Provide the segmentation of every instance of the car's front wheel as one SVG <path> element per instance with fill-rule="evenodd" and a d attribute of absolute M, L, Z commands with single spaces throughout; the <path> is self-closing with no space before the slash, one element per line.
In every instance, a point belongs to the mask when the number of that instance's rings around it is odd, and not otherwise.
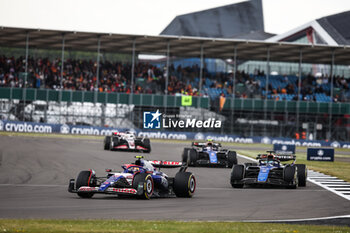
<path fill-rule="evenodd" d="M 80 187 L 85 186 L 90 186 L 91 181 L 93 174 L 91 170 L 87 171 L 81 171 L 78 175 L 77 179 L 76 180 L 76 189 L 78 190 Z M 95 194 L 91 193 L 88 193 L 78 192 L 77 195 L 82 198 L 90 198 Z"/>
<path fill-rule="evenodd" d="M 153 179 L 151 175 L 146 173 L 139 173 L 135 175 L 133 181 L 133 188 L 137 190 L 139 185 L 143 185 L 142 193 L 141 194 L 140 193 L 138 197 L 142 199 L 150 199 L 153 193 L 154 189 L 154 184 Z"/>
<path fill-rule="evenodd" d="M 190 172 L 179 172 L 175 175 L 174 182 L 174 192 L 177 197 L 192 197 L 195 191 L 196 187 L 196 180 L 194 175 Z"/>

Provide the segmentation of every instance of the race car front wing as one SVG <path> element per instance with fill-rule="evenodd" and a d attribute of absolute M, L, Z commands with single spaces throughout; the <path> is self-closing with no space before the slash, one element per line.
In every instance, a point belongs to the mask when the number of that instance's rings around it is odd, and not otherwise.
<path fill-rule="evenodd" d="M 93 193 L 110 194 L 114 194 L 116 195 L 121 194 L 140 195 L 144 192 L 143 191 L 144 188 L 142 183 L 139 183 L 137 189 L 131 188 L 118 188 L 110 187 L 101 192 L 99 189 L 99 187 L 83 186 L 82 186 L 77 189 L 75 187 L 75 180 L 73 179 L 71 179 L 69 184 L 68 191 L 68 192 L 75 193 Z"/>

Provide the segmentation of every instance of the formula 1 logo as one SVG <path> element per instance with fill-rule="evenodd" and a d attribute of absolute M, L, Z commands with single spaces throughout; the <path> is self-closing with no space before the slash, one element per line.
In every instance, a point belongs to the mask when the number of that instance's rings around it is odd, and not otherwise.
<path fill-rule="evenodd" d="M 70 130 L 70 128 L 67 124 L 63 124 L 60 128 L 60 133 L 65 134 L 69 134 Z"/>
<path fill-rule="evenodd" d="M 160 129 L 161 127 L 161 112 L 160 114 L 158 109 L 156 112 L 144 112 L 143 117 L 143 128 L 146 129 Z"/>
<path fill-rule="evenodd" d="M 4 129 L 4 124 L 2 120 L 0 120 L 0 131 L 3 131 Z"/>

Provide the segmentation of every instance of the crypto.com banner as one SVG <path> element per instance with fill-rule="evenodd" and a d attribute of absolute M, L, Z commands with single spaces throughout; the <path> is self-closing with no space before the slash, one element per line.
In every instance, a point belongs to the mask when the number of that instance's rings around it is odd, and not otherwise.
<path fill-rule="evenodd" d="M 61 124 L 33 123 L 35 122 L 24 122 L 0 120 L 0 131 L 31 133 L 52 133 L 65 134 L 88 135 L 110 135 L 114 132 L 123 132 L 127 130 L 130 131 L 135 132 L 137 136 L 142 136 L 150 138 L 159 139 L 193 140 L 203 140 L 212 139 L 215 141 L 225 142 L 248 143 L 278 144 L 313 147 L 327 147 L 350 148 L 350 142 L 343 142 L 331 141 L 329 142 L 317 140 L 312 141 L 308 140 L 298 140 L 287 138 L 254 137 L 240 137 L 236 135 L 232 135 L 211 133 L 180 132 L 164 131 L 148 131 L 137 129 L 131 129 L 113 128 L 89 126 L 85 126 Z"/>

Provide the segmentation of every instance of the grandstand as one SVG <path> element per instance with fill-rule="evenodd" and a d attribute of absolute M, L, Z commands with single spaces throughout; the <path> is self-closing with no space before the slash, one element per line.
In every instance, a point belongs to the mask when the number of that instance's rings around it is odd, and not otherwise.
<path fill-rule="evenodd" d="M 265 136 L 294 138 L 296 133 L 307 131 L 306 137 L 322 140 L 330 140 L 349 141 L 350 136 L 349 121 L 350 79 L 335 72 L 336 65 L 349 66 L 349 45 L 310 44 L 279 41 L 260 41 L 243 39 L 177 36 L 147 36 L 92 33 L 23 28 L 15 28 L 1 27 L 0 32 L 0 48 L 26 48 L 21 56 L 16 57 L 4 53 L 0 55 L 0 82 L 1 116 L 3 120 L 16 120 L 48 122 L 62 124 L 82 124 L 134 128 L 142 128 L 142 111 L 158 108 L 163 112 L 200 114 L 203 119 L 210 115 L 224 120 L 223 128 L 214 132 L 225 134 L 232 134 L 244 137 L 253 136 Z M 271 74 L 270 62 L 295 63 L 299 65 L 298 73 L 290 74 Z M 329 73 L 314 74 L 302 70 L 302 64 L 323 64 L 329 66 Z M 108 53 L 129 54 L 131 58 L 129 62 L 101 60 L 101 54 Z M 137 60 L 138 54 L 157 54 L 166 56 L 165 61 L 157 63 Z M 60 51 L 62 55 L 56 59 L 35 56 L 32 51 L 36 49 Z M 97 59 L 71 58 L 66 51 L 82 51 L 95 53 Z M 224 60 L 227 66 L 222 70 L 212 70 L 206 61 L 211 58 Z M 245 61 L 255 61 L 264 62 L 264 66 L 257 68 L 252 72 L 242 69 Z M 178 97 L 182 95 L 193 95 L 192 106 L 184 107 Z M 226 101 L 222 109 L 218 107 L 219 96 L 224 96 Z M 197 59 L 198 63 L 175 62 L 179 59 Z M 202 111 L 194 111 L 198 107 Z M 94 109 L 87 112 L 87 108 Z"/>

